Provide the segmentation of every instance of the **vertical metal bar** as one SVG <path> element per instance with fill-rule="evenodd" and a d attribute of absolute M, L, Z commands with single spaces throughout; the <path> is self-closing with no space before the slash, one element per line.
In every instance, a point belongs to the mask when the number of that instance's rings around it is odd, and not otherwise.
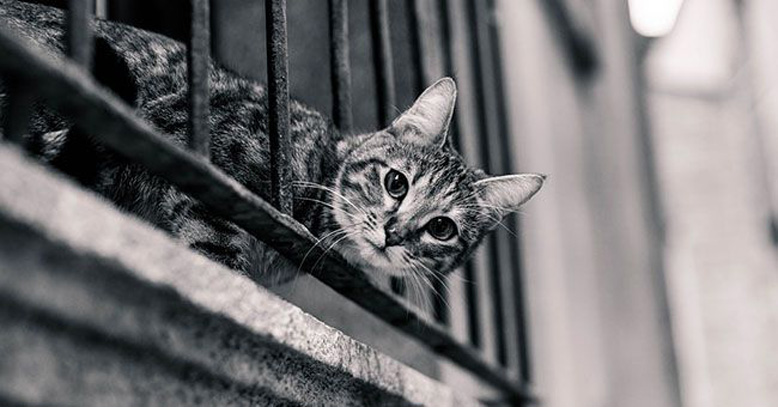
<path fill-rule="evenodd" d="M 439 276 L 439 278 L 433 279 L 432 283 L 433 285 L 431 299 L 432 297 L 433 315 L 436 321 L 444 325 L 448 326 L 450 319 L 448 306 L 449 290 L 448 286 L 449 282 L 448 276 Z"/>
<path fill-rule="evenodd" d="M 410 21 L 411 53 L 413 58 L 414 69 L 415 91 L 420 92 L 429 84 L 431 80 L 425 68 L 422 39 L 422 35 L 423 31 L 421 25 L 424 20 L 422 16 L 422 3 L 418 0 L 407 0 L 408 17 Z"/>
<path fill-rule="evenodd" d="M 441 276 L 441 278 L 433 282 L 433 288 L 435 292 L 433 296 L 433 308 L 435 315 L 437 321 L 447 326 L 449 325 L 451 316 L 447 305 L 450 297 L 449 286 L 451 279 L 447 276 Z M 447 5 L 445 0 L 439 0 L 436 10 L 439 14 L 440 28 L 440 34 L 442 38 L 443 48 L 443 71 L 444 75 L 453 76 L 451 49 L 449 45 L 451 39 Z M 458 131 L 457 120 L 452 120 L 449 129 L 448 139 L 452 145 L 457 145 Z M 419 19 L 416 15 L 415 19 L 417 28 Z"/>
<path fill-rule="evenodd" d="M 465 263 L 460 271 L 463 275 L 463 281 L 458 283 L 461 289 L 466 307 L 464 315 L 457 315 L 458 319 L 465 319 L 451 322 L 452 327 L 464 321 L 467 329 L 467 338 L 473 347 L 480 348 L 484 345 L 481 330 L 482 324 L 479 307 L 481 298 L 478 293 L 477 285 L 481 279 L 477 273 L 476 256 Z M 454 69 L 461 61 L 456 57 L 458 52 L 466 52 L 464 44 L 468 38 L 461 25 L 456 23 L 460 20 L 456 17 L 461 13 L 461 0 L 455 3 L 450 0 L 440 0 L 439 6 L 441 14 L 442 30 L 445 44 L 444 61 L 445 69 L 451 76 L 456 71 L 467 72 L 467 66 L 460 70 Z M 471 135 L 475 133 L 475 128 L 472 124 L 474 118 L 467 115 L 472 111 L 460 109 L 451 125 L 450 134 L 454 147 L 461 150 L 462 146 L 468 144 L 465 139 L 461 137 L 461 128 L 472 128 Z M 462 87 L 469 78 L 457 76 L 459 86 Z M 461 92 L 458 102 L 460 106 L 465 93 Z M 454 280 L 449 280 L 449 284 L 453 284 Z M 472 58 L 468 55 L 466 59 Z"/>
<path fill-rule="evenodd" d="M 350 64 L 349 51 L 348 8 L 348 0 L 329 0 L 330 32 L 330 49 L 331 79 L 333 94 L 333 118 L 336 125 L 342 132 L 350 132 L 353 126 L 352 105 Z"/>
<path fill-rule="evenodd" d="M 421 92 L 438 76 L 448 74 L 445 64 L 443 55 L 445 51 L 432 49 L 434 43 L 445 44 L 446 39 L 441 28 L 440 21 L 445 20 L 444 16 L 436 12 L 441 11 L 432 0 L 406 0 L 407 4 L 406 8 L 409 22 L 411 54 L 413 59 L 414 77 L 414 88 L 417 94 Z M 448 305 L 449 291 L 448 286 L 450 282 L 448 276 L 439 276 L 431 280 L 431 286 L 427 294 L 432 307 L 433 316 L 437 322 L 448 326 L 450 320 Z M 453 130 L 454 124 L 451 125 L 450 134 Z"/>
<path fill-rule="evenodd" d="M 491 261 L 491 288 L 494 307 L 494 321 L 496 342 L 497 360 L 503 366 L 508 366 L 509 362 L 508 355 L 509 351 L 508 347 L 515 344 L 509 344 L 506 337 L 509 336 L 508 329 L 509 324 L 506 317 L 506 305 L 507 299 L 502 290 L 510 282 L 506 280 L 505 276 L 506 272 L 512 266 L 503 263 L 507 254 L 506 245 L 508 238 L 503 231 L 493 233 L 490 253 Z"/>
<path fill-rule="evenodd" d="M 497 142 L 500 137 L 496 114 L 497 107 L 494 96 L 495 88 L 490 65 L 492 61 L 490 53 L 489 42 L 485 28 L 488 18 L 484 9 L 485 1 L 468 0 L 468 24 L 470 29 L 473 58 L 471 59 L 476 83 L 476 100 L 481 146 L 482 161 L 489 173 L 499 174 L 506 171 L 503 155 Z M 514 335 L 514 329 L 505 329 L 515 321 L 506 321 L 506 302 L 510 302 L 502 290 L 509 282 L 505 277 L 512 266 L 508 257 L 509 248 L 505 246 L 509 237 L 500 229 L 489 236 L 485 247 L 489 254 L 489 277 L 493 312 L 492 314 L 494 331 L 487 334 L 493 335 L 497 360 L 504 366 L 508 365 L 509 344 L 505 337 Z"/>
<path fill-rule="evenodd" d="M 207 158 L 210 154 L 209 101 L 209 76 L 211 43 L 210 38 L 210 19 L 209 0 L 191 0 L 191 25 L 189 41 L 189 46 L 187 50 L 189 98 L 189 147 L 198 154 Z"/>
<path fill-rule="evenodd" d="M 447 50 L 445 42 L 446 34 L 446 23 L 440 7 L 440 0 L 407 0 L 408 4 L 406 8 L 411 32 L 411 48 L 415 72 L 414 71 L 416 83 L 419 91 L 447 73 L 447 63 L 445 54 Z"/>
<path fill-rule="evenodd" d="M 405 279 L 401 277 L 391 276 L 390 279 L 390 287 L 393 293 L 400 296 L 405 296 L 407 292 L 407 283 Z"/>
<path fill-rule="evenodd" d="M 439 50 L 433 50 L 432 43 L 440 39 L 440 34 L 438 30 L 437 20 L 432 12 L 433 3 L 429 0 L 406 0 L 406 13 L 408 20 L 410 54 L 412 59 L 411 63 L 413 68 L 413 85 L 414 93 L 419 94 L 433 81 L 435 75 L 440 76 L 442 69 Z M 432 315 L 439 323 L 448 324 L 448 311 L 446 307 L 448 294 L 446 280 L 447 276 L 440 276 L 431 279 L 428 289 L 423 290 L 420 295 L 424 302 L 424 309 L 432 311 Z"/>
<path fill-rule="evenodd" d="M 377 80 L 378 112 L 379 125 L 384 127 L 389 125 L 395 113 L 396 97 L 394 86 L 394 75 L 388 17 L 387 0 L 370 0 L 370 18 L 374 68 Z"/>
<path fill-rule="evenodd" d="M 82 66 L 87 70 L 91 68 L 93 52 L 93 40 L 92 20 L 94 9 L 94 0 L 69 0 L 69 11 L 67 19 L 67 50 L 69 55 L 74 61 Z"/>
<path fill-rule="evenodd" d="M 95 17 L 99 18 L 100 19 L 105 19 L 107 18 L 108 8 L 108 0 L 96 0 L 95 7 Z"/>
<path fill-rule="evenodd" d="M 85 71 L 91 71 L 93 64 L 94 45 L 93 38 L 93 21 L 96 5 L 95 0 L 70 0 L 68 6 L 69 11 L 67 15 L 66 47 L 69 57 Z M 57 167 L 63 172 L 84 185 L 88 185 L 94 180 L 95 168 L 97 162 L 95 144 L 83 127 L 78 125 L 73 125 L 68 131 L 68 137 L 61 150 L 57 155 Z M 29 141 L 28 150 L 34 155 L 42 153 L 45 143 L 41 134 L 33 134 Z"/>
<path fill-rule="evenodd" d="M 481 348 L 482 344 L 481 333 L 481 328 L 479 306 L 480 302 L 476 284 L 477 280 L 475 269 L 476 269 L 475 263 L 472 259 L 465 264 L 464 269 L 465 288 L 467 303 L 467 311 L 469 323 L 468 328 L 468 332 L 471 345 L 476 348 Z"/>
<path fill-rule="evenodd" d="M 268 63 L 269 123 L 269 134 L 271 154 L 271 171 L 272 203 L 281 211 L 288 214 L 292 213 L 292 206 L 289 170 L 289 158 L 290 142 L 288 133 L 289 119 L 288 67 L 286 0 L 266 0 L 267 57 Z"/>
<path fill-rule="evenodd" d="M 3 135 L 6 140 L 19 144 L 23 142 L 23 138 L 28 130 L 29 120 L 33 109 L 34 95 L 31 91 L 30 86 L 26 86 L 22 79 L 14 76 L 8 76 L 5 78 L 5 85 L 7 92 L 7 106 L 4 113 L 3 122 Z"/>
<path fill-rule="evenodd" d="M 438 7 L 441 17 L 441 34 L 443 38 L 443 43 L 444 47 L 443 54 L 444 73 L 452 78 L 456 78 L 454 66 L 454 59 L 452 27 L 452 20 L 450 6 L 448 0 L 439 0 Z M 452 120 L 449 131 L 449 136 L 454 147 L 458 149 L 460 143 L 459 136 L 459 120 Z"/>
<path fill-rule="evenodd" d="M 529 356 L 528 327 L 523 283 L 522 254 L 517 242 L 513 240 L 509 254 L 510 262 L 513 266 L 510 271 L 511 282 L 509 290 L 513 298 L 513 313 L 515 321 L 515 336 L 517 340 L 518 371 L 520 379 L 527 382 L 532 381 L 531 370 L 531 360 Z M 497 113 L 499 129 L 500 149 L 502 153 L 502 160 L 506 169 L 514 170 L 515 166 L 511 153 L 512 149 L 509 137 L 509 127 L 507 121 L 508 115 L 503 84 L 504 74 L 502 68 L 502 61 L 500 53 L 500 38 L 497 24 L 489 24 L 489 38 L 492 48 L 491 56 L 497 101 Z M 520 226 L 515 215 L 506 218 L 506 227 L 518 233 Z M 494 0 L 489 0 L 489 9 L 496 13 L 496 5 Z"/>

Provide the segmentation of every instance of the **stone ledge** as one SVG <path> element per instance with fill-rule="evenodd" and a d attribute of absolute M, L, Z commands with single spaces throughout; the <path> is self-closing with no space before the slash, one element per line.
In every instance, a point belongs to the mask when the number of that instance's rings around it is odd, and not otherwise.
<path fill-rule="evenodd" d="M 275 405 L 328 406 L 480 406 L 479 402 L 454 394 L 449 388 L 387 357 L 329 327 L 242 276 L 187 249 L 158 230 L 116 210 L 110 204 L 24 157 L 15 148 L 0 144 L 0 326 L 0 398 L 19 404 L 102 406 L 137 405 Z"/>

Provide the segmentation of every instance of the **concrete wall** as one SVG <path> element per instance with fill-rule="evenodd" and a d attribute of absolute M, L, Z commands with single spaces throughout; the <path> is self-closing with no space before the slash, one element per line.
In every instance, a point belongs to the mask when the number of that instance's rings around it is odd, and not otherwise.
<path fill-rule="evenodd" d="M 537 1 L 501 1 L 505 67 L 515 151 L 522 169 L 549 173 L 550 179 L 540 196 L 526 207 L 522 216 L 534 362 L 538 390 L 547 406 L 679 406 L 673 350 L 665 299 L 657 211 L 653 204 L 650 153 L 646 146 L 636 42 L 629 25 L 625 2 L 602 0 L 588 4 L 600 65 L 594 77 L 582 78 L 572 71 L 559 37 Z"/>
<path fill-rule="evenodd" d="M 0 404 L 19 406 L 314 406 L 318 407 L 483 406 L 471 398 L 465 397 L 328 326 L 237 273 L 196 254 L 161 231 L 119 211 L 110 204 L 28 159 L 16 149 L 4 144 L 0 148 L 0 337 Z"/>
<path fill-rule="evenodd" d="M 778 178 L 776 141 L 778 137 L 775 69 L 777 65 L 775 40 L 778 36 L 773 18 L 778 11 L 775 1 L 687 0 L 673 33 L 655 43 L 647 56 L 646 67 L 649 80 L 652 120 L 667 221 L 667 268 L 684 404 L 689 407 L 774 406 L 778 403 L 778 360 L 774 350 L 778 337 L 778 252 L 770 237 L 771 196 Z"/>

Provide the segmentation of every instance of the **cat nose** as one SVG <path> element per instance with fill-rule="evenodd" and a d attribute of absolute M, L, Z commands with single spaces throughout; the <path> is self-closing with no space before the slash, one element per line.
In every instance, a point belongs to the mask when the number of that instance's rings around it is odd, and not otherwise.
<path fill-rule="evenodd" d="M 398 228 L 394 219 L 390 219 L 386 224 L 384 228 L 385 232 L 385 247 L 394 246 L 400 245 L 405 237 L 399 233 Z"/>

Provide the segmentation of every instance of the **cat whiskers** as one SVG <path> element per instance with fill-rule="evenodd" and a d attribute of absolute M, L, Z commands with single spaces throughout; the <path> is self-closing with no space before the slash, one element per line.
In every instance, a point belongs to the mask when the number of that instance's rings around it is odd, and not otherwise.
<path fill-rule="evenodd" d="M 417 257 L 411 254 L 409 256 L 414 263 L 422 267 L 431 275 L 436 278 L 439 282 L 445 286 L 449 285 L 447 279 L 455 278 L 459 281 L 469 284 L 473 282 L 464 278 L 464 277 L 453 271 L 449 273 L 443 273 L 439 271 L 431 269 L 427 266 Z"/>
<path fill-rule="evenodd" d="M 434 284 L 430 283 L 430 290 L 433 296 L 441 300 L 446 309 L 450 310 L 451 308 L 446 295 L 443 294 L 448 292 L 448 281 L 446 281 L 445 276 L 437 275 L 435 273 L 431 273 L 431 270 L 426 266 L 420 263 L 416 263 L 411 265 L 420 272 L 419 267 L 423 268 L 427 273 L 437 280 L 441 285 L 441 290 L 437 289 Z"/>
<path fill-rule="evenodd" d="M 409 283 L 406 289 L 406 293 L 412 294 L 413 298 L 410 298 L 410 303 L 416 306 L 425 312 L 429 311 L 429 303 L 423 294 L 423 285 L 419 275 L 410 264 L 406 264 L 404 276 L 405 281 Z M 410 268 L 406 266 L 411 266 Z"/>
<path fill-rule="evenodd" d="M 369 214 L 363 209 L 358 206 L 351 201 L 342 194 L 329 187 L 317 183 L 306 181 L 293 181 L 293 185 L 310 188 L 314 188 L 318 189 L 322 191 L 331 193 L 335 197 L 341 199 L 355 209 L 364 215 L 367 219 L 374 220 L 374 217 Z"/>
<path fill-rule="evenodd" d="M 515 231 L 514 231 L 509 228 L 503 223 L 501 219 L 479 211 L 481 215 L 485 216 L 492 221 L 502 228 L 512 236 L 514 237 L 518 237 Z M 502 208 L 490 205 L 482 204 L 473 204 L 469 205 L 463 205 L 459 207 L 469 210 L 489 208 L 495 209 L 508 212 L 507 208 Z"/>
<path fill-rule="evenodd" d="M 440 283 L 444 286 L 447 286 L 447 275 L 434 270 L 425 265 L 425 264 L 416 257 L 412 256 L 409 256 L 408 263 L 412 266 L 419 268 L 423 268 L 423 271 L 426 271 L 426 274 L 437 280 Z M 433 289 L 434 291 L 434 287 L 430 287 Z"/>
<path fill-rule="evenodd" d="M 466 279 L 454 272 L 447 274 L 434 270 L 427 266 L 421 261 L 414 257 L 413 267 L 420 268 L 426 271 L 426 275 L 430 276 L 440 283 L 440 291 L 433 285 L 431 291 L 434 296 L 441 300 L 446 310 L 451 310 L 451 305 L 448 299 L 449 287 L 449 282 L 450 278 L 456 277 L 459 281 L 468 282 Z"/>
<path fill-rule="evenodd" d="M 330 245 L 321 255 L 311 268 L 310 270 L 315 270 L 321 261 L 325 259 L 330 250 L 331 250 L 338 244 L 342 241 L 357 234 L 361 232 L 360 230 L 352 230 L 337 238 L 337 240 Z"/>
<path fill-rule="evenodd" d="M 515 208 L 508 208 L 491 205 L 480 202 L 475 198 L 483 191 L 480 190 L 475 190 L 469 194 L 456 200 L 456 203 L 472 201 L 472 203 L 466 203 L 463 205 L 458 206 L 460 207 L 469 210 L 475 209 L 480 211 L 478 213 L 485 216 L 502 228 L 512 236 L 514 237 L 518 237 L 515 231 L 512 230 L 503 223 L 501 218 L 495 217 L 480 210 L 487 208 L 506 213 L 515 212 Z"/>
<path fill-rule="evenodd" d="M 355 214 L 343 208 L 336 207 L 336 206 L 328 202 L 313 198 L 301 197 L 295 197 L 295 199 L 317 203 L 330 209 L 335 213 L 339 213 L 349 217 L 354 220 L 358 220 L 358 214 Z"/>
<path fill-rule="evenodd" d="M 404 252 L 402 258 L 406 266 L 409 266 L 406 276 L 410 278 L 413 284 L 416 286 L 417 290 L 414 290 L 414 298 L 425 312 L 430 313 L 432 309 L 429 297 L 424 295 L 422 290 L 427 287 L 432 295 L 442 299 L 446 308 L 450 308 L 450 306 L 445 298 L 436 288 L 427 276 L 431 276 L 441 283 L 445 287 L 447 286 L 446 282 L 438 275 L 412 255 Z"/>
<path fill-rule="evenodd" d="M 360 230 L 351 230 L 362 226 L 366 222 L 360 222 L 351 225 L 334 230 L 319 238 L 315 243 L 306 253 L 303 258 L 298 267 L 298 273 L 301 271 L 307 259 L 314 250 L 324 241 L 329 238 L 334 238 L 339 239 L 336 243 L 342 241 L 341 237 L 347 236 L 354 233 Z M 318 260 L 311 269 L 312 271 L 321 259 L 321 256 Z M 331 245 L 325 252 L 329 251 L 332 247 Z"/>

